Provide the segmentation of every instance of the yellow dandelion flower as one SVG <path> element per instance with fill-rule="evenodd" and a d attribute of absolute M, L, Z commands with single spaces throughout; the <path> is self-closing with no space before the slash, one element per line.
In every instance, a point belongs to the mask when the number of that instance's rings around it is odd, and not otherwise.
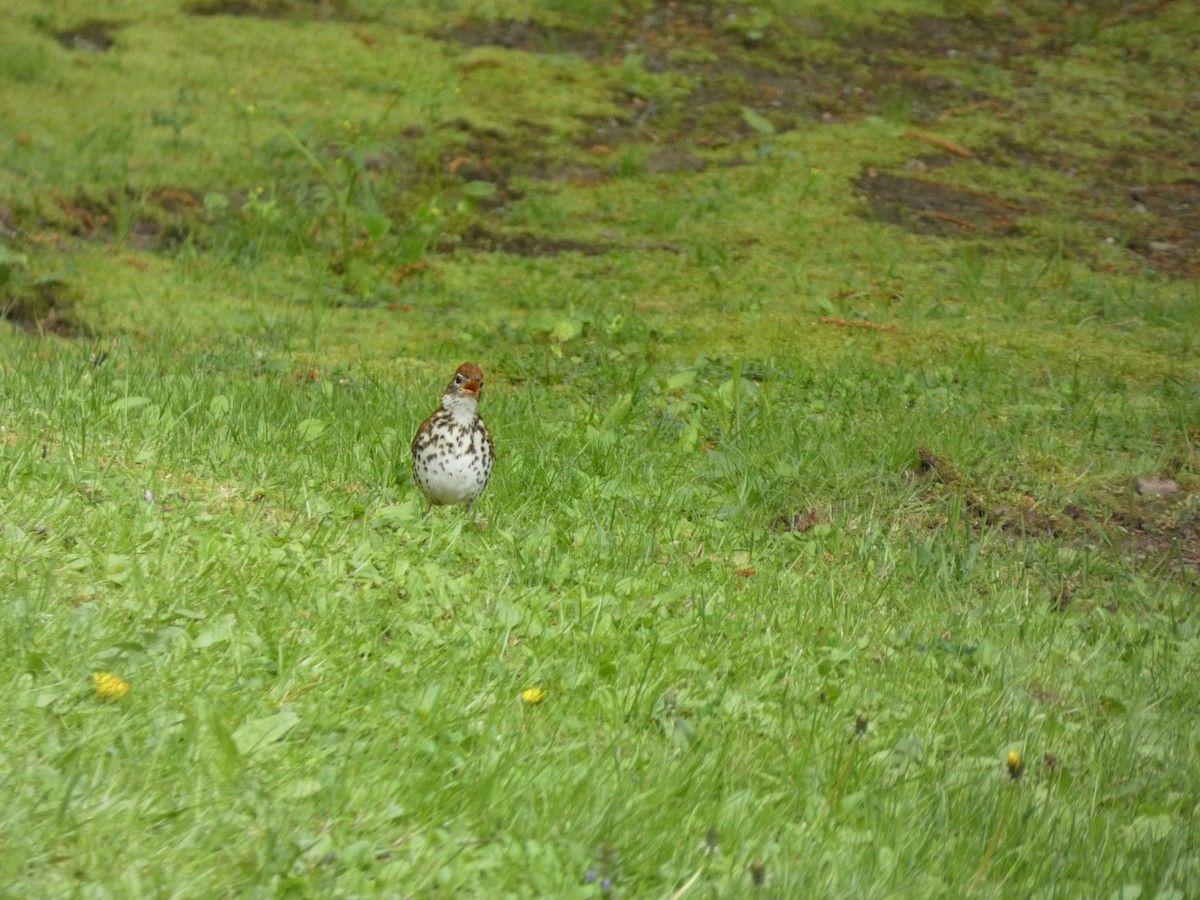
<path fill-rule="evenodd" d="M 249 114 L 254 114 L 256 111 L 256 107 L 253 103 L 246 106 L 246 112 Z"/>
<path fill-rule="evenodd" d="M 1023 763 L 1021 755 L 1018 751 L 1014 750 L 1008 753 L 1007 758 L 1007 765 L 1010 776 L 1015 780 L 1021 777 L 1023 769 Z"/>
<path fill-rule="evenodd" d="M 522 692 L 521 697 L 522 701 L 529 704 L 539 704 L 546 698 L 546 691 L 539 687 L 534 687 L 526 690 Z"/>
<path fill-rule="evenodd" d="M 131 688 L 130 683 L 116 675 L 106 672 L 94 672 L 93 677 L 97 695 L 101 700 L 111 702 L 119 701 L 127 695 Z"/>

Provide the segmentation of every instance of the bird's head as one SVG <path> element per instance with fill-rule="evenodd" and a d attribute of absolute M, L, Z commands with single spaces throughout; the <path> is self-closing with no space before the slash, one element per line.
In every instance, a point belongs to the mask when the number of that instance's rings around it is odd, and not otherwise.
<path fill-rule="evenodd" d="M 473 415 L 478 405 L 483 383 L 483 373 L 475 363 L 465 363 L 459 366 L 454 376 L 443 393 L 442 405 L 452 411 L 462 411 Z"/>
<path fill-rule="evenodd" d="M 464 363 L 457 370 L 447 390 L 453 389 L 468 394 L 479 396 L 483 382 L 483 374 L 480 368 L 474 363 Z"/>

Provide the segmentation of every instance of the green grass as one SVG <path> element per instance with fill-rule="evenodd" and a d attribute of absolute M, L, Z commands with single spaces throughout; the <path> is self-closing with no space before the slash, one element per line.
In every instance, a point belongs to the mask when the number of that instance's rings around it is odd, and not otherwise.
<path fill-rule="evenodd" d="M 728 5 L 713 19 L 698 5 L 592 3 L 584 14 L 550 1 L 490 6 L 343 4 L 325 21 L 306 4 L 274 4 L 276 18 L 190 15 L 153 4 L 17 6 L 0 17 L 0 310 L 17 325 L 0 333 L 0 892 L 44 896 L 804 896 L 1182 898 L 1200 893 L 1198 676 L 1200 307 L 1185 219 L 1153 204 L 1197 176 L 1188 152 L 1195 124 L 1184 5 L 1054 19 L 1035 1 L 971 19 L 937 3 Z M 483 409 L 500 455 L 474 521 L 453 508 L 425 514 L 409 475 L 409 440 L 456 365 L 469 358 L 488 373 Z M 874 219 L 869 171 L 931 181 L 965 205 L 910 212 L 907 228 Z M 917 15 L 991 29 L 1021 51 L 977 56 Z M 94 18 L 110 21 L 115 45 L 102 53 L 64 47 L 53 35 Z M 932 148 L 914 129 L 973 148 L 975 157 L 920 170 Z M 516 46 L 464 46 L 436 36 L 491 28 Z M 814 80 L 801 92 L 737 93 L 801 71 Z M 105 703 L 92 681 L 98 671 L 127 680 L 129 694 Z M 964 196 L 1018 217 L 1016 231 L 990 225 Z M 1161 498 L 1135 488 L 1150 475 L 1177 485 Z M 831 120 L 804 105 L 846 97 Z M 930 90 L 913 73 L 958 80 Z M 632 21 L 659 40 L 633 44 Z"/>

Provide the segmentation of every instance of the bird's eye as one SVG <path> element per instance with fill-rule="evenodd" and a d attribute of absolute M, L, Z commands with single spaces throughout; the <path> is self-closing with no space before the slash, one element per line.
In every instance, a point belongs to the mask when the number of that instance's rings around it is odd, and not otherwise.
<path fill-rule="evenodd" d="M 460 374 L 455 376 L 455 383 L 458 384 L 462 384 L 463 382 L 463 376 Z"/>

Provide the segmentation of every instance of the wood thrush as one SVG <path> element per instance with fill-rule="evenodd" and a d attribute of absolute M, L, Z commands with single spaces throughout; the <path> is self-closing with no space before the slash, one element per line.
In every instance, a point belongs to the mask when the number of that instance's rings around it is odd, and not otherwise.
<path fill-rule="evenodd" d="M 465 363 L 460 366 L 442 394 L 438 409 L 421 424 L 412 443 L 414 479 L 428 501 L 434 505 L 450 505 L 466 503 L 468 513 L 487 485 L 495 456 L 492 438 L 478 412 L 484 374 L 475 363 Z"/>

